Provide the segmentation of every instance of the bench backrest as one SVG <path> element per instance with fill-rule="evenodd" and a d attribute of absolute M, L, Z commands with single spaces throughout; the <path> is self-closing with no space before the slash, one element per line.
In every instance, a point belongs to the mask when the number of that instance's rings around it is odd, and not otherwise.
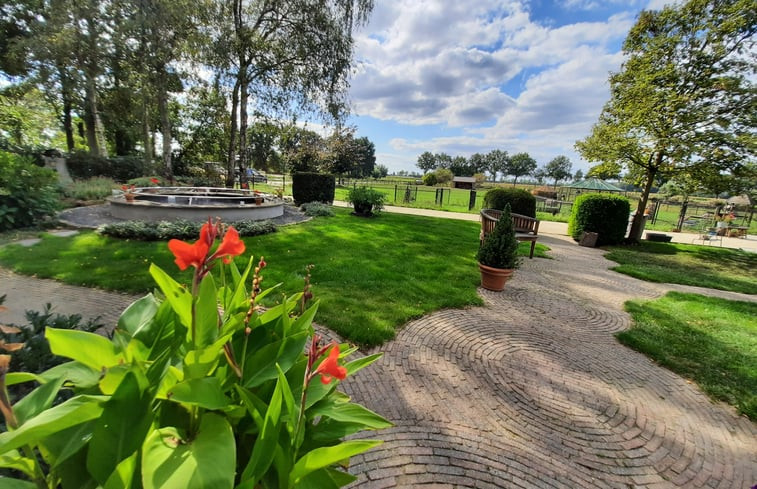
<path fill-rule="evenodd" d="M 513 225 L 515 232 L 537 235 L 540 221 L 531 217 L 515 213 L 511 213 Z M 482 239 L 488 235 L 494 228 L 501 214 L 501 210 L 491 209 L 483 209 L 480 211 L 482 224 L 481 237 Z"/>

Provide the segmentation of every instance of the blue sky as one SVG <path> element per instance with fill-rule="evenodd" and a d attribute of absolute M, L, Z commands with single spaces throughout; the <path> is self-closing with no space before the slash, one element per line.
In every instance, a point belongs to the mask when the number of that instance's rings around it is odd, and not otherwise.
<path fill-rule="evenodd" d="M 575 141 L 587 136 L 608 97 L 607 73 L 619 69 L 622 62 L 621 44 L 641 9 L 661 8 L 666 0 L 472 0 L 377 0 L 370 22 L 357 32 L 355 73 L 351 81 L 350 97 L 354 108 L 350 123 L 357 127 L 357 136 L 366 136 L 376 144 L 377 163 L 386 165 L 391 172 L 400 170 L 417 171 L 416 158 L 425 151 L 465 156 L 498 148 L 512 153 L 527 151 L 542 166 L 557 155 L 569 156 L 574 170 L 587 170 L 591 164 L 580 159 L 574 148 Z"/>

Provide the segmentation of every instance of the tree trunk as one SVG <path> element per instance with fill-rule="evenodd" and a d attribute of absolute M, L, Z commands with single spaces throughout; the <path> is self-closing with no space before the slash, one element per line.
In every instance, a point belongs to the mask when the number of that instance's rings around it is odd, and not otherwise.
<path fill-rule="evenodd" d="M 162 152 L 164 168 L 163 171 L 164 175 L 169 181 L 173 182 L 173 177 L 171 153 L 171 140 L 172 136 L 171 131 L 171 124 L 168 106 L 168 94 L 165 87 L 165 84 L 161 84 L 158 100 L 158 105 L 160 114 L 162 133 Z"/>
<path fill-rule="evenodd" d="M 96 119 L 98 118 L 97 111 L 97 99 L 94 87 L 94 81 L 88 78 L 86 82 L 85 95 L 85 114 L 84 118 L 85 122 L 86 134 L 87 143 L 91 154 L 95 156 L 100 156 L 99 140 L 96 133 L 97 131 L 96 126 L 97 124 Z"/>
<path fill-rule="evenodd" d="M 243 64 L 243 69 L 240 68 L 241 75 L 240 86 L 240 106 L 239 149 L 239 161 L 240 181 L 246 181 L 246 170 L 248 166 L 247 158 L 248 154 L 247 147 L 247 139 L 248 117 L 247 106 L 249 98 L 249 90 L 246 69 L 247 71 L 247 64 Z"/>
<path fill-rule="evenodd" d="M 662 160 L 662 154 L 658 152 L 655 157 L 655 164 L 647 167 L 645 185 L 639 200 L 635 215 L 629 232 L 628 241 L 638 243 L 641 239 L 644 227 L 644 215 L 656 174 Z"/>
<path fill-rule="evenodd" d="M 61 96 L 63 104 L 63 109 L 62 120 L 66 141 L 67 152 L 72 153 L 75 147 L 74 132 L 72 118 L 71 114 L 73 106 L 71 92 L 71 83 L 68 76 L 65 71 L 65 68 L 58 66 L 58 71 L 61 84 Z"/>
<path fill-rule="evenodd" d="M 142 101 L 143 105 L 142 120 L 142 134 L 144 151 L 143 160 L 147 168 L 152 164 L 153 156 L 151 134 L 148 105 L 148 98 L 146 92 L 143 88 Z"/>
<path fill-rule="evenodd" d="M 226 167 L 226 187 L 233 188 L 236 153 L 237 121 L 237 112 L 239 104 L 239 79 L 237 78 L 232 94 L 232 105 L 229 143 Z"/>

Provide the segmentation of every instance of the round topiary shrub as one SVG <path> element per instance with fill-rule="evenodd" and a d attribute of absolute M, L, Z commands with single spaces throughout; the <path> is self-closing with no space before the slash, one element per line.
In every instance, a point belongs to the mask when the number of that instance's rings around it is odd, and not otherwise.
<path fill-rule="evenodd" d="M 292 174 L 292 193 L 295 205 L 299 206 L 305 203 L 312 202 L 321 202 L 330 204 L 334 201 L 336 181 L 334 175 L 330 174 L 307 172 L 300 172 Z"/>
<path fill-rule="evenodd" d="M 503 210 L 505 206 L 509 203 L 512 213 L 519 214 L 534 218 L 536 217 L 536 198 L 527 191 L 519 188 L 495 188 L 488 191 L 484 198 L 484 207 L 492 209 Z"/>
<path fill-rule="evenodd" d="M 598 233 L 597 246 L 609 245 L 621 243 L 624 239 L 630 213 L 630 204 L 627 198 L 620 196 L 600 194 L 586 194 L 578 196 L 573 204 L 571 215 L 568 225 L 568 232 L 577 242 L 585 231 Z"/>

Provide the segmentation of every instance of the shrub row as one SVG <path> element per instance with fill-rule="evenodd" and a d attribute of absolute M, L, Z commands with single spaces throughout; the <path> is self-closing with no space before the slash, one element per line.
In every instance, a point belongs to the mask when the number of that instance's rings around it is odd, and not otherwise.
<path fill-rule="evenodd" d="M 619 244 L 624 240 L 630 213 L 630 204 L 627 198 L 620 196 L 605 194 L 584 194 L 577 197 L 573 203 L 571 216 L 568 225 L 568 232 L 577 242 L 585 231 L 598 233 L 597 246 Z"/>
<path fill-rule="evenodd" d="M 82 152 L 76 152 L 69 156 L 67 160 L 67 165 L 70 175 L 76 179 L 86 179 L 99 176 L 112 178 L 117 181 L 121 182 L 125 182 L 129 180 L 153 173 L 154 168 L 152 164 L 146 164 L 141 156 L 122 156 L 107 158 L 92 155 Z"/>
<path fill-rule="evenodd" d="M 195 240 L 203 223 L 183 220 L 151 222 L 139 221 L 135 220 L 103 225 L 96 230 L 99 234 L 122 239 L 132 239 L 146 241 L 156 241 L 172 239 Z M 276 231 L 276 225 L 269 221 L 256 221 L 246 220 L 229 223 L 238 231 L 240 236 L 254 236 L 272 233 Z"/>
<path fill-rule="evenodd" d="M 488 191 L 484 198 L 484 207 L 492 209 L 503 210 L 508 203 L 512 212 L 534 218 L 536 217 L 536 198 L 527 191 L 519 188 L 495 188 Z"/>
<path fill-rule="evenodd" d="M 336 181 L 334 175 L 329 174 L 306 172 L 301 172 L 292 174 L 292 192 L 295 205 L 299 206 L 304 203 L 315 202 L 321 202 L 330 204 L 334 201 Z"/>

